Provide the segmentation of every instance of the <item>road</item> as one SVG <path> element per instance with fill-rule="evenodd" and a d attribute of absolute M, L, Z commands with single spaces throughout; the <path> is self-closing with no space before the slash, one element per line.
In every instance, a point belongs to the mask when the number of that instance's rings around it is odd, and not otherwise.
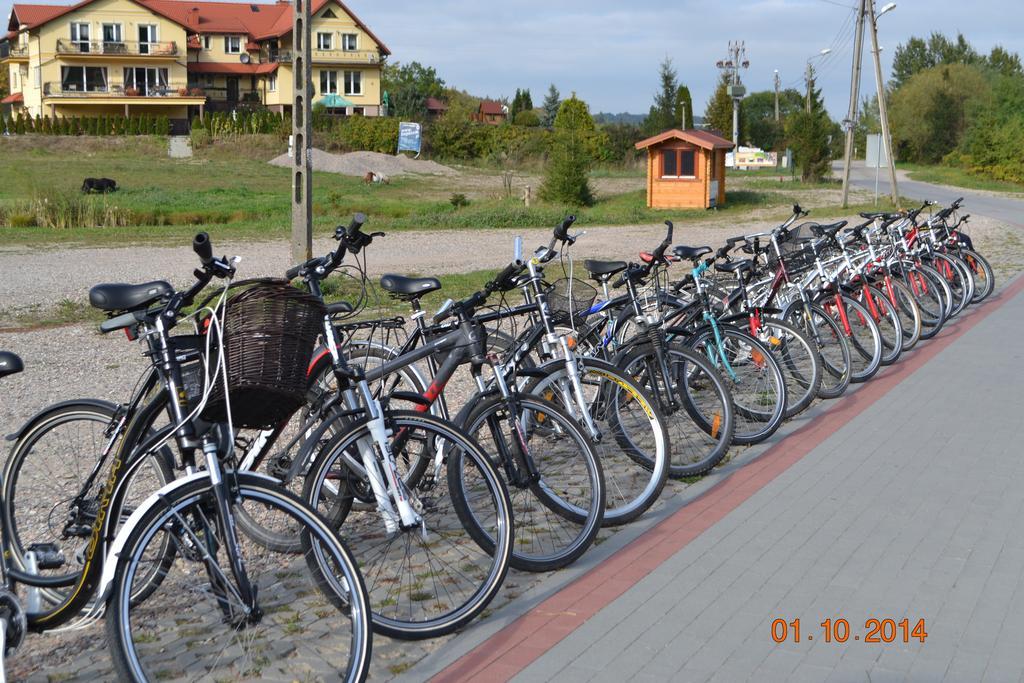
<path fill-rule="evenodd" d="M 905 172 L 897 170 L 897 182 L 899 191 L 902 196 L 920 200 L 932 200 L 945 205 L 949 204 L 959 197 L 965 197 L 965 210 L 972 215 L 981 215 L 1005 222 L 1019 228 L 1024 228 L 1024 200 L 996 194 L 933 184 L 910 180 Z M 875 184 L 875 169 L 866 168 L 863 161 L 854 161 L 851 167 L 851 183 L 858 187 L 873 189 Z M 891 193 L 889 177 L 886 169 L 882 168 L 878 178 L 880 195 L 887 195 Z M 841 175 L 843 163 L 839 162 L 833 166 L 836 175 Z"/>

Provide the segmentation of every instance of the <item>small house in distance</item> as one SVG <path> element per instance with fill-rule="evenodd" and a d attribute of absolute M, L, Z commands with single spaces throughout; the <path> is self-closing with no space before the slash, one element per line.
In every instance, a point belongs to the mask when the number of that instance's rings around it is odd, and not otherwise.
<path fill-rule="evenodd" d="M 425 101 L 425 107 L 427 114 L 430 118 L 438 118 L 447 112 L 448 106 L 444 101 L 434 97 L 427 97 Z"/>
<path fill-rule="evenodd" d="M 732 142 L 706 131 L 673 129 L 636 143 L 636 149 L 647 149 L 647 207 L 652 208 L 711 208 L 725 203 L 725 152 L 733 148 Z"/>
<path fill-rule="evenodd" d="M 489 100 L 482 100 L 479 104 L 478 110 L 474 117 L 477 121 L 494 125 L 498 125 L 504 122 L 508 116 L 508 108 L 500 102 Z"/>

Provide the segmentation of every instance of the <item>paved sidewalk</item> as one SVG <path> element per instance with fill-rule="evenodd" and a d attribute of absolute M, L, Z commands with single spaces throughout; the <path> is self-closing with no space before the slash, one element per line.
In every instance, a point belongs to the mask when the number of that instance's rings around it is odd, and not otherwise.
<path fill-rule="evenodd" d="M 1024 424 L 1024 343 L 1024 280 L 1018 280 L 988 303 L 848 397 L 832 403 L 819 417 L 792 431 L 773 448 L 560 591 L 552 595 L 455 662 L 437 661 L 433 671 L 417 668 L 418 676 L 439 672 L 438 680 L 470 679 L 536 681 L 713 680 L 914 681 L 1020 680 L 1024 671 L 1024 530 L 1024 464 L 1020 445 Z M 904 619 L 926 623 L 926 642 L 864 643 L 866 619 Z M 801 642 L 774 643 L 770 629 L 774 619 L 801 620 Z M 824 643 L 820 621 L 848 619 L 851 637 L 844 643 Z"/>

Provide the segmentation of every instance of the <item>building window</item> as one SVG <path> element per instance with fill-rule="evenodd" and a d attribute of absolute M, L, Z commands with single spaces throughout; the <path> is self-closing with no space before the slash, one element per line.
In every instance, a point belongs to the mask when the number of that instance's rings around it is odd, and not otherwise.
<path fill-rule="evenodd" d="M 666 149 L 662 151 L 662 172 L 661 177 L 666 178 L 695 178 L 695 151 L 691 149 Z"/>
<path fill-rule="evenodd" d="M 332 42 L 333 34 L 329 32 L 317 32 L 317 50 L 332 50 Z"/>
<path fill-rule="evenodd" d="M 215 88 L 216 84 L 216 79 L 215 75 L 211 74 L 205 74 L 204 77 L 204 87 L 210 89 Z"/>
<path fill-rule="evenodd" d="M 139 54 L 149 54 L 151 50 L 151 46 L 157 42 L 157 26 L 148 24 L 138 24 L 139 50 Z"/>
<path fill-rule="evenodd" d="M 346 71 L 344 74 L 344 94 L 349 95 L 362 95 L 361 76 L 361 71 Z"/>
<path fill-rule="evenodd" d="M 81 52 L 89 52 L 90 28 L 88 23 L 75 22 L 71 24 L 71 42 L 77 46 Z"/>
<path fill-rule="evenodd" d="M 41 68 L 42 67 L 38 66 L 33 67 L 34 77 L 34 85 L 37 89 L 42 87 L 41 72 Z"/>
<path fill-rule="evenodd" d="M 104 23 L 102 26 L 102 31 L 104 46 L 105 48 L 112 45 L 123 45 L 122 28 L 122 24 Z"/>
<path fill-rule="evenodd" d="M 107 70 L 103 67 L 79 66 L 61 66 L 61 90 L 65 92 L 107 92 Z"/>
<path fill-rule="evenodd" d="M 268 77 L 268 92 L 277 92 L 277 74 L 270 74 Z"/>
<path fill-rule="evenodd" d="M 337 72 L 322 70 L 320 73 L 320 92 L 322 95 L 327 94 L 337 94 L 338 90 L 337 85 Z"/>
<path fill-rule="evenodd" d="M 141 96 L 154 96 L 167 94 L 168 88 L 168 68 L 160 68 L 128 67 L 124 69 L 124 81 L 123 85 L 124 89 L 133 88 L 137 90 Z"/>
<path fill-rule="evenodd" d="M 224 43 L 224 52 L 228 54 L 241 54 L 241 38 L 238 36 L 225 36 Z"/>
<path fill-rule="evenodd" d="M 212 37 L 209 35 L 205 35 L 202 37 L 203 49 L 210 50 L 212 46 Z"/>
<path fill-rule="evenodd" d="M 342 41 L 342 49 L 345 51 L 356 51 L 358 48 L 358 34 L 350 33 L 345 33 L 341 35 Z"/>

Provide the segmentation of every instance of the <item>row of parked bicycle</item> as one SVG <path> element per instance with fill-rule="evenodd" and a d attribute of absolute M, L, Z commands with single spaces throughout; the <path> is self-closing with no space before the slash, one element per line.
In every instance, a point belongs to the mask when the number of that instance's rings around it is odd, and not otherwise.
<path fill-rule="evenodd" d="M 631 522 L 655 504 L 668 478 L 698 476 L 719 464 L 731 446 L 760 443 L 818 398 L 837 398 L 993 291 L 993 270 L 962 233 L 959 201 L 941 211 L 864 214 L 861 225 L 795 223 L 808 214 L 796 205 L 791 218 L 771 232 L 735 237 L 720 248 L 674 246 L 671 222 L 664 241 L 634 262 L 583 260 L 587 280 L 576 277 L 571 216 L 555 229 L 551 242 L 525 257 L 517 239 L 513 261 L 481 290 L 428 315 L 421 298 L 442 288 L 438 279 L 385 275 L 379 288 L 410 306 L 411 318 L 366 318 L 366 250 L 382 233 L 363 232 L 364 215 L 335 231 L 338 249 L 290 269 L 284 278 L 235 281 L 234 261 L 215 257 L 205 232 L 193 242 L 201 263 L 193 287 L 180 292 L 165 281 L 93 287 L 89 301 L 110 316 L 100 327 L 141 341 L 150 366 L 122 405 L 94 399 L 56 403 L 17 429 L 3 473 L 0 623 L 10 653 L 27 631 L 85 626 L 104 615 L 115 669 L 120 678 L 365 678 L 374 634 L 416 640 L 452 633 L 480 615 L 499 590 L 509 567 L 537 573 L 567 566 L 590 548 L 600 528 Z M 323 282 L 339 268 L 354 273 L 363 294 L 357 304 L 324 302 Z M 23 369 L 14 354 L 0 354 L 0 377 Z M 451 382 L 460 366 L 469 369 L 470 389 Z M 200 300 L 200 293 L 217 278 L 228 282 Z"/>

